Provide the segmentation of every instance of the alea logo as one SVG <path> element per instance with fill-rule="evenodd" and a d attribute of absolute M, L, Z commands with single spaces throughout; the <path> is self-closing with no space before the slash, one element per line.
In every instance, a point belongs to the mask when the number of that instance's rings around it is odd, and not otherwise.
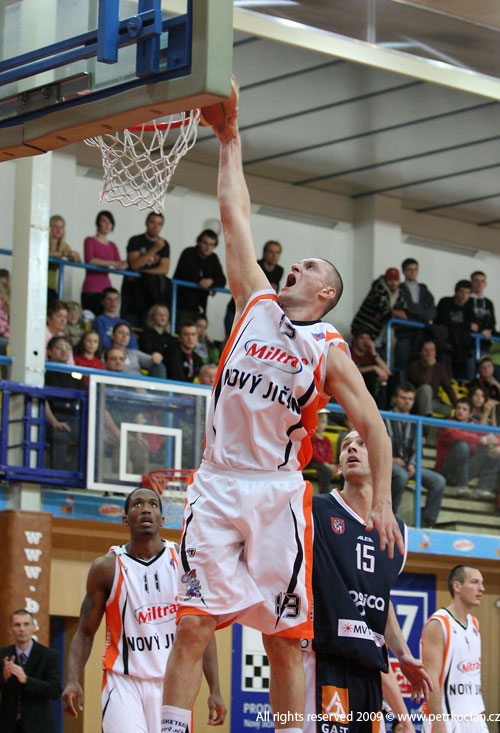
<path fill-rule="evenodd" d="M 457 668 L 461 673 L 466 674 L 479 674 L 481 669 L 481 665 L 480 661 L 476 660 L 463 660 L 457 664 Z"/>
<path fill-rule="evenodd" d="M 246 342 L 245 346 L 246 354 L 281 371 L 293 374 L 298 373 L 302 370 L 302 364 L 300 359 L 296 355 L 276 344 L 268 343 L 257 339 Z"/>
<path fill-rule="evenodd" d="M 383 612 L 385 608 L 385 601 L 383 598 L 372 595 L 364 594 L 355 590 L 350 590 L 349 592 L 361 616 L 366 615 L 365 607 Z"/>
<path fill-rule="evenodd" d="M 151 624 L 155 625 L 164 623 L 173 619 L 177 612 L 177 605 L 175 602 L 170 604 L 159 604 L 147 605 L 134 610 L 135 617 L 139 624 Z"/>

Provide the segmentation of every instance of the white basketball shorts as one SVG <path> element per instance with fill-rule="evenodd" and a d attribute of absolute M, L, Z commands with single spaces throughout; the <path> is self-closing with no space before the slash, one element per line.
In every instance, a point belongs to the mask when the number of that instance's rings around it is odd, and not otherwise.
<path fill-rule="evenodd" d="M 151 679 L 145 680 L 127 675 L 118 674 L 106 669 L 103 676 L 102 703 L 102 733 L 159 733 L 161 726 L 161 710 L 163 690 L 163 679 Z"/>
<path fill-rule="evenodd" d="M 187 614 L 217 616 L 217 629 L 236 621 L 269 634 L 297 638 L 311 638 L 313 634 L 311 618 L 312 526 L 311 510 L 312 488 L 299 472 L 268 472 L 228 469 L 204 461 L 188 486 L 179 566 L 178 619 Z"/>

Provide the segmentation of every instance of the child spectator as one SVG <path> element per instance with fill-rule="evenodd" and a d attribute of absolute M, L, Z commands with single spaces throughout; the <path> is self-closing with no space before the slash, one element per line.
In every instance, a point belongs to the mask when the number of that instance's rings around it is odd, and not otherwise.
<path fill-rule="evenodd" d="M 67 323 L 65 329 L 65 333 L 74 349 L 81 339 L 85 332 L 82 309 L 79 303 L 75 301 L 66 302 L 67 310 Z"/>
<path fill-rule="evenodd" d="M 313 451 L 312 459 L 307 468 L 315 468 L 318 473 L 319 493 L 328 493 L 330 489 L 331 478 L 337 473 L 337 466 L 334 462 L 331 444 L 329 438 L 323 434 L 328 424 L 328 412 L 319 412 L 318 417 L 317 426 L 311 440 Z"/>
<path fill-rule="evenodd" d="M 74 262 L 82 262 L 80 254 L 72 249 L 65 240 L 65 221 L 63 217 L 59 215 L 52 215 L 49 221 L 50 230 L 49 235 L 49 257 L 56 258 L 66 258 Z M 48 270 L 48 301 L 57 299 L 57 279 L 59 267 L 54 263 L 49 263 Z"/>
<path fill-rule="evenodd" d="M 74 357 L 75 365 L 97 369 L 104 369 L 104 364 L 101 358 L 102 348 L 100 337 L 96 331 L 92 330 L 83 335 L 74 349 Z M 88 386 L 88 377 L 84 376 L 85 382 Z"/>
<path fill-rule="evenodd" d="M 100 211 L 96 218 L 96 225 L 97 231 L 95 235 L 87 237 L 84 241 L 84 247 L 85 263 L 121 270 L 127 269 L 127 261 L 121 259 L 118 249 L 115 243 L 107 239 L 116 224 L 113 215 L 108 211 Z M 85 279 L 82 288 L 82 295 L 81 300 L 83 308 L 92 311 L 96 316 L 102 312 L 101 299 L 100 295 L 103 290 L 111 287 L 111 282 L 107 273 L 97 271 L 87 270 Z"/>
<path fill-rule="evenodd" d="M 120 303 L 120 294 L 116 288 L 105 288 L 100 295 L 103 312 L 94 320 L 93 326 L 100 336 L 104 351 L 111 347 L 111 335 L 114 327 L 119 323 L 128 323 L 119 317 Z M 131 330 L 131 338 L 129 347 L 137 350 L 138 344 L 135 335 Z"/>
<path fill-rule="evenodd" d="M 480 385 L 476 385 L 469 389 L 468 396 L 472 404 L 472 411 L 470 415 L 469 421 L 478 424 L 496 426 L 496 405 L 495 401 L 489 398 L 486 388 Z"/>
<path fill-rule="evenodd" d="M 201 357 L 203 364 L 213 363 L 217 364 L 220 357 L 220 351 L 216 344 L 207 333 L 208 320 L 205 315 L 201 315 L 196 318 L 195 323 L 198 336 L 198 340 L 194 351 Z"/>
<path fill-rule="evenodd" d="M 150 355 L 143 352 L 137 349 L 129 348 L 131 333 L 130 326 L 124 322 L 117 324 L 113 329 L 111 339 L 112 347 L 124 350 L 126 355 L 123 372 L 127 374 L 142 375 L 142 369 L 148 370 L 148 375 L 160 379 L 166 379 L 166 374 L 165 367 L 163 363 L 163 355 L 157 352 Z"/>
<path fill-rule="evenodd" d="M 8 270 L 0 269 L 0 353 L 5 354 L 7 345 L 9 341 L 10 335 L 9 319 L 10 317 L 10 274 Z"/>
<path fill-rule="evenodd" d="M 147 354 L 151 354 L 154 352 L 158 352 L 163 355 L 170 344 L 174 343 L 175 339 L 170 332 L 170 315 L 167 307 L 161 304 L 156 304 L 149 309 L 147 317 L 146 325 L 140 337 L 139 342 L 140 349 Z"/>

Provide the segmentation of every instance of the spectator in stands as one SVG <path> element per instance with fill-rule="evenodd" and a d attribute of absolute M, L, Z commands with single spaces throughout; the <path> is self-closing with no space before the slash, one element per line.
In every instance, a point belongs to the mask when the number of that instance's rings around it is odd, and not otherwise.
<path fill-rule="evenodd" d="M 152 306 L 149 311 L 146 322 L 146 326 L 141 333 L 139 340 L 140 349 L 147 354 L 158 352 L 164 355 L 171 343 L 175 342 L 175 338 L 170 332 L 170 316 L 168 308 L 160 304 Z"/>
<path fill-rule="evenodd" d="M 53 300 L 48 305 L 47 315 L 46 338 L 45 336 L 46 347 L 48 348 L 49 341 L 55 336 L 65 336 L 65 334 L 67 323 L 67 306 L 63 301 Z M 74 364 L 74 360 L 72 350 L 71 350 L 66 363 L 70 364 Z"/>
<path fill-rule="evenodd" d="M 54 215 L 50 217 L 49 224 L 50 228 L 49 235 L 49 257 L 62 259 L 64 258 L 74 262 L 82 262 L 81 255 L 70 247 L 65 240 L 65 221 L 63 217 L 59 215 Z M 49 263 L 48 268 L 48 301 L 58 299 L 58 265 L 54 263 Z"/>
<path fill-rule="evenodd" d="M 468 385 L 469 389 L 478 384 L 484 386 L 487 390 L 489 398 L 494 400 L 500 404 L 500 384 L 494 375 L 494 364 L 492 358 L 485 354 L 478 362 L 478 370 L 479 376 Z"/>
<path fill-rule="evenodd" d="M 456 283 L 454 297 L 445 297 L 440 300 L 437 307 L 436 323 L 446 326 L 451 356 L 451 364 L 444 363 L 445 367 L 449 373 L 457 379 L 471 380 L 474 376 L 475 364 L 473 340 L 470 334 L 471 327 L 466 306 L 471 294 L 471 282 L 467 280 L 461 280 Z"/>
<path fill-rule="evenodd" d="M 212 229 L 205 229 L 199 235 L 196 241 L 196 246 L 184 249 L 179 259 L 174 275 L 174 279 L 185 280 L 196 284 L 204 290 L 183 287 L 179 287 L 177 293 L 177 325 L 186 319 L 194 320 L 198 315 L 206 312 L 209 289 L 213 287 L 221 288 L 225 286 L 226 279 L 218 258 L 214 251 L 218 243 L 218 236 Z"/>
<path fill-rule="evenodd" d="M 332 447 L 329 439 L 324 433 L 328 423 L 328 412 L 319 412 L 317 420 L 317 425 L 314 433 L 311 437 L 311 441 L 313 452 L 311 460 L 307 467 L 315 469 L 318 474 L 319 493 L 328 493 L 330 490 L 331 478 L 337 474 L 337 466 L 334 462 Z"/>
<path fill-rule="evenodd" d="M 384 419 L 392 443 L 393 457 L 392 480 L 391 485 L 393 512 L 397 512 L 403 493 L 407 486 L 409 479 L 415 478 L 416 448 L 416 424 L 412 422 Z M 429 468 L 421 467 L 421 483 L 428 491 L 422 518 L 422 527 L 434 527 L 438 516 L 446 484 L 445 477 Z M 408 415 L 411 411 L 414 403 L 416 390 L 410 382 L 403 382 L 397 386 L 393 398 L 393 412 Z"/>
<path fill-rule="evenodd" d="M 278 242 L 274 240 L 269 240 L 264 244 L 262 258 L 256 262 L 266 275 L 269 282 L 276 292 L 279 292 L 280 283 L 284 270 L 278 263 L 282 252 L 282 245 Z M 234 319 L 235 311 L 235 306 L 234 299 L 231 298 L 228 304 L 224 321 L 225 327 L 226 337 L 228 337 L 231 331 Z"/>
<path fill-rule="evenodd" d="M 457 493 L 458 497 L 469 497 L 474 495 L 478 498 L 485 499 L 495 498 L 494 486 L 500 466 L 500 447 L 498 436 L 451 427 L 441 430 L 438 437 L 435 469 L 441 473 L 452 486 L 458 486 Z M 462 423 L 468 423 L 472 410 L 471 401 L 467 398 L 460 398 L 456 403 L 454 419 Z M 478 484 L 475 490 L 469 486 L 469 480 L 478 476 Z"/>
<path fill-rule="evenodd" d="M 109 409 L 105 409 L 104 418 L 105 428 L 104 439 L 106 455 L 111 456 L 113 473 L 117 473 L 119 465 L 121 433 L 120 426 L 122 422 L 144 423 L 144 415 L 133 406 L 129 406 L 126 401 L 121 402 L 113 401 Z M 141 474 L 146 472 L 147 460 L 149 452 L 149 445 L 145 436 L 140 432 L 128 431 L 127 452 L 133 473 Z M 105 369 L 123 374 L 126 360 L 126 354 L 124 349 L 117 347 L 112 347 L 105 352 Z"/>
<path fill-rule="evenodd" d="M 444 402 L 439 395 L 439 387 L 445 391 L 452 405 L 456 404 L 457 398 L 449 378 L 443 365 L 436 359 L 436 343 L 431 340 L 425 340 L 420 344 L 419 359 L 410 363 L 407 369 L 407 379 L 416 389 L 415 412 L 420 415 L 429 416 L 436 412 L 447 417 L 451 415 L 452 407 Z"/>
<path fill-rule="evenodd" d="M 497 404 L 494 400 L 489 398 L 487 389 L 481 385 L 477 384 L 470 388 L 467 395 L 472 405 L 472 411 L 470 417 L 470 422 L 497 427 L 496 412 L 496 408 Z"/>
<path fill-rule="evenodd" d="M 166 374 L 165 367 L 163 363 L 163 354 L 154 351 L 151 355 L 134 348 L 129 348 L 132 332 L 130 326 L 124 322 L 120 322 L 114 326 L 111 337 L 112 346 L 119 348 L 125 351 L 126 357 L 123 368 L 123 372 L 127 374 L 142 375 L 142 370 L 146 370 L 149 376 L 160 379 L 166 379 Z"/>
<path fill-rule="evenodd" d="M 94 330 L 90 330 L 83 335 L 74 349 L 74 357 L 75 365 L 96 369 L 104 369 L 104 364 L 101 358 L 102 346 L 99 334 Z M 84 377 L 85 382 L 88 387 L 88 376 Z"/>
<path fill-rule="evenodd" d="M 352 359 L 357 366 L 362 375 L 368 390 L 375 400 L 380 409 L 385 409 L 387 396 L 387 383 L 391 376 L 391 371 L 387 364 L 377 353 L 374 342 L 368 331 L 362 331 L 354 335 L 351 346 L 351 353 Z"/>
<path fill-rule="evenodd" d="M 5 354 L 10 336 L 10 280 L 10 274 L 8 270 L 4 269 L 0 269 L 0 354 Z"/>
<path fill-rule="evenodd" d="M 433 296 L 425 285 L 417 282 L 419 267 L 418 260 L 411 258 L 406 258 L 402 264 L 402 270 L 406 280 L 400 285 L 400 291 L 405 300 L 405 309 L 408 320 L 417 322 L 427 325 L 435 318 L 436 310 Z M 397 339 L 395 347 L 394 360 L 395 366 L 399 369 L 405 370 L 409 362 L 417 356 L 416 345 L 419 333 L 414 327 L 407 327 L 400 325 L 397 330 Z"/>
<path fill-rule="evenodd" d="M 211 362 L 218 363 L 220 356 L 220 349 L 214 340 L 210 338 L 207 332 L 208 320 L 205 315 L 201 315 L 196 318 L 195 323 L 197 331 L 197 343 L 194 351 L 201 357 L 203 364 Z"/>
<path fill-rule="evenodd" d="M 96 225 L 97 231 L 95 235 L 87 237 L 84 241 L 84 255 L 86 263 L 119 270 L 127 270 L 127 261 L 121 259 L 118 248 L 115 243 L 109 240 L 108 236 L 115 226 L 114 216 L 108 211 L 100 211 L 96 218 Z M 87 270 L 85 279 L 82 288 L 81 300 L 83 308 L 91 311 L 98 316 L 102 311 L 102 301 L 101 294 L 104 289 L 111 288 L 111 282 L 108 274 L 104 272 Z"/>
<path fill-rule="evenodd" d="M 93 326 L 100 336 L 104 351 L 111 347 L 111 336 L 114 328 L 118 323 L 127 323 L 119 317 L 120 303 L 120 296 L 117 289 L 109 287 L 104 290 L 101 295 L 102 312 L 95 320 Z M 129 348 L 138 349 L 138 342 L 132 330 Z"/>
<path fill-rule="evenodd" d="M 70 301 L 66 303 L 67 311 L 67 323 L 64 331 L 70 341 L 73 348 L 78 344 L 85 331 L 82 309 L 79 303 L 75 301 Z"/>
<path fill-rule="evenodd" d="M 141 278 L 124 277 L 122 287 L 122 303 L 121 314 L 123 318 L 134 326 L 144 327 L 149 309 L 156 304 L 162 304 L 171 307 L 172 285 L 171 280 L 167 278 L 170 262 L 170 246 L 168 242 L 159 236 L 164 223 L 164 215 L 150 212 L 146 219 L 146 232 L 130 238 L 127 247 L 128 266 L 130 270 L 141 273 Z"/>
<path fill-rule="evenodd" d="M 202 385 L 209 386 L 213 386 L 214 385 L 217 373 L 217 366 L 214 364 L 204 364 L 200 369 L 197 379 L 197 382 Z"/>
<path fill-rule="evenodd" d="M 49 425 L 48 440 L 50 446 L 51 468 L 69 471 L 77 471 L 79 450 L 80 424 L 80 413 L 81 403 L 72 397 L 58 397 L 48 397 L 45 404 L 46 415 Z M 45 385 L 51 387 L 57 387 L 76 390 L 86 390 L 86 385 L 81 375 L 64 372 L 58 372 L 47 370 L 45 374 Z M 50 339 L 47 347 L 48 359 L 53 362 L 64 364 L 68 364 L 72 348 L 66 336 L 58 335 Z"/>
<path fill-rule="evenodd" d="M 490 343 L 487 339 L 496 334 L 496 320 L 493 302 L 483 295 L 487 282 L 486 274 L 481 271 L 476 271 L 471 274 L 471 294 L 469 299 L 466 304 L 466 318 L 470 325 L 471 330 L 484 336 L 486 340 L 481 340 L 481 352 L 489 351 Z"/>
<path fill-rule="evenodd" d="M 165 365 L 167 372 L 167 378 L 172 380 L 188 382 L 192 382 L 199 374 L 202 364 L 202 360 L 195 351 L 197 340 L 197 330 L 194 321 L 186 321 L 181 323 L 179 329 L 178 340 L 169 347 L 165 355 Z"/>
<path fill-rule="evenodd" d="M 391 267 L 382 275 L 373 282 L 369 292 L 365 298 L 353 320 L 351 326 L 352 333 L 368 332 L 378 347 L 385 341 L 384 325 L 391 318 L 407 319 L 405 300 L 400 290 L 400 275 L 397 268 Z"/>

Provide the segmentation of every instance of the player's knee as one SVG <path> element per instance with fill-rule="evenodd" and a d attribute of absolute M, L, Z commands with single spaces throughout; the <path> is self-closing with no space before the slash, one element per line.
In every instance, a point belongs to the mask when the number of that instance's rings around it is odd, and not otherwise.
<path fill-rule="evenodd" d="M 176 638 L 176 642 L 192 648 L 198 648 L 204 650 L 208 644 L 214 632 L 216 621 L 210 617 L 191 615 L 187 615 L 181 618 L 177 626 Z"/>
<path fill-rule="evenodd" d="M 289 664 L 294 665 L 297 660 L 301 660 L 300 640 L 299 639 L 268 635 L 263 634 L 263 643 L 267 654 L 271 663 L 275 662 L 281 665 Z"/>

